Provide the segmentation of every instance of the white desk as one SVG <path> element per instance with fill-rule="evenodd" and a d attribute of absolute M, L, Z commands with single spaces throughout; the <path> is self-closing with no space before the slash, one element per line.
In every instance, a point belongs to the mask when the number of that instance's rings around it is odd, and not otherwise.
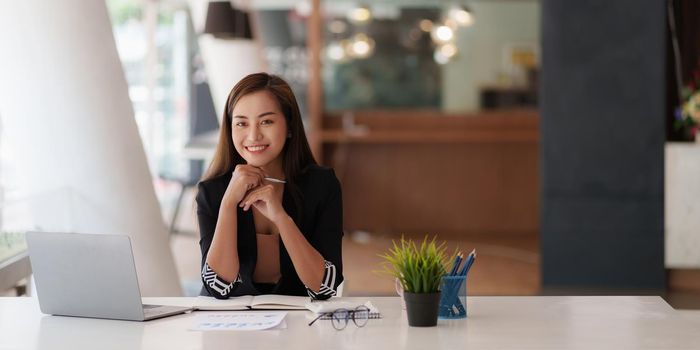
<path fill-rule="evenodd" d="M 312 313 L 305 311 L 289 311 L 287 318 L 288 329 L 250 332 L 196 332 L 187 330 L 193 323 L 194 314 L 181 315 L 147 322 L 131 322 L 41 315 L 36 300 L 29 298 L 0 298 L 0 349 L 222 349 L 382 349 L 543 349 L 687 349 L 700 347 L 700 330 L 658 297 L 469 297 L 468 304 L 469 319 L 456 321 L 439 321 L 437 328 L 409 328 L 398 298 L 370 298 L 385 317 L 380 320 L 370 320 L 365 328 L 356 328 L 351 322 L 344 331 L 335 331 L 327 321 L 320 321 L 310 327 L 306 325 Z M 148 298 L 148 302 L 173 300 L 168 298 Z"/>

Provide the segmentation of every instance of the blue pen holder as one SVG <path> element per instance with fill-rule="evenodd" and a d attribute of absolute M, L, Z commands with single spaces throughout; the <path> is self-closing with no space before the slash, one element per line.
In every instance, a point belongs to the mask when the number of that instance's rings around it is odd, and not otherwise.
<path fill-rule="evenodd" d="M 441 290 L 441 297 L 439 305 L 439 319 L 462 319 L 467 317 L 466 290 L 466 276 L 453 276 L 447 275 L 442 277 Z"/>

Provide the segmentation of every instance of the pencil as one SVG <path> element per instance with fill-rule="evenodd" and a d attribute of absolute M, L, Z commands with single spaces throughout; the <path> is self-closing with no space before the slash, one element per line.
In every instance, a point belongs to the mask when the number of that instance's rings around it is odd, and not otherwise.
<path fill-rule="evenodd" d="M 452 269 L 451 268 L 450 276 L 455 276 L 458 270 L 460 264 L 462 260 L 462 253 L 460 252 L 456 254 Z"/>
<path fill-rule="evenodd" d="M 475 259 L 476 253 L 475 248 L 468 256 L 462 268 L 459 273 L 460 276 L 466 276 L 467 273 L 469 268 Z"/>

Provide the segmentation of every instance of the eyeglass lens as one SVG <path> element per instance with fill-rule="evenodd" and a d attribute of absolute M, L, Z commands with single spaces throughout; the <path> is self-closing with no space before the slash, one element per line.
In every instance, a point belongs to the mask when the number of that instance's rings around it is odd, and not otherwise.
<path fill-rule="evenodd" d="M 349 311 L 345 309 L 339 309 L 335 311 L 334 311 L 331 318 L 332 324 L 335 329 L 340 330 L 344 329 L 347 325 L 348 320 L 349 316 Z"/>
<path fill-rule="evenodd" d="M 368 321 L 369 317 L 369 308 L 365 306 L 359 306 L 354 310 L 353 315 L 353 321 L 357 327 L 362 327 L 366 325 Z"/>

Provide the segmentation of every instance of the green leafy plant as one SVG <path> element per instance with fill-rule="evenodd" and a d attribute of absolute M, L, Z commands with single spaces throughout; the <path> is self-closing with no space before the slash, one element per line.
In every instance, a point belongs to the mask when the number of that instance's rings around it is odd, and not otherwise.
<path fill-rule="evenodd" d="M 700 60 L 698 60 L 698 66 L 693 72 L 692 80 L 687 83 L 686 86 L 682 87 L 680 92 L 682 101 L 675 111 L 674 129 L 678 132 L 680 132 L 683 139 L 691 141 L 698 137 L 697 135 L 700 124 Z"/>
<path fill-rule="evenodd" d="M 414 293 L 434 293 L 440 290 L 441 279 L 446 273 L 446 264 L 449 260 L 446 252 L 445 241 L 437 245 L 435 236 L 430 242 L 426 236 L 421 244 L 417 245 L 414 241 L 401 238 L 400 243 L 392 241 L 393 247 L 386 253 L 378 255 L 384 260 L 382 264 L 383 271 L 397 278 L 398 278 L 405 292 Z"/>

